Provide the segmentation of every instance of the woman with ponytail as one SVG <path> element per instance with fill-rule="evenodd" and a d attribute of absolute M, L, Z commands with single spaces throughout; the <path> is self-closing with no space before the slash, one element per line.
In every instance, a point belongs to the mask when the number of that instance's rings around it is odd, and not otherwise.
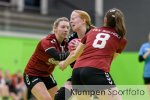
<path fill-rule="evenodd" d="M 123 14 L 119 9 L 113 8 L 108 11 L 105 15 L 104 20 L 104 26 L 103 26 L 99 28 L 94 28 L 89 31 L 81 40 L 81 41 L 75 51 L 70 53 L 66 60 L 60 62 L 59 65 L 62 70 L 63 70 L 71 63 L 76 60 L 75 64 L 73 68 L 72 76 L 72 80 L 73 90 L 88 90 L 95 91 L 94 93 L 97 91 L 105 91 L 105 94 L 103 94 L 97 95 L 101 100 L 122 100 L 121 96 L 118 94 L 114 95 L 116 96 L 108 95 L 113 91 L 117 91 L 117 89 L 113 80 L 110 74 L 109 75 L 111 64 L 114 58 L 123 51 L 127 43 L 127 41 L 125 38 L 126 31 Z M 77 94 L 77 100 L 81 100 L 83 99 L 90 100 L 91 93 L 89 96 L 87 96 L 78 94 L 76 91 L 73 91 L 74 94 Z M 79 87 L 76 86 L 79 85 Z M 95 95 L 96 95 L 96 94 L 92 94 Z"/>

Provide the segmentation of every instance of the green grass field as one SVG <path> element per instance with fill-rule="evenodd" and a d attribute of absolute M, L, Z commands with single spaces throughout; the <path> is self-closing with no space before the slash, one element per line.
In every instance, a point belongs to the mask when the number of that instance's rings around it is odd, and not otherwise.
<path fill-rule="evenodd" d="M 0 39 L 1 50 L 0 48 L 0 68 L 2 68 L 4 70 L 9 70 L 12 72 L 10 73 L 14 73 L 19 69 L 21 69 L 23 71 L 25 67 L 37 44 L 39 40 L 28 39 L 20 38 L 2 37 Z M 139 63 L 138 60 L 138 52 L 124 52 L 120 55 L 113 61 L 111 69 L 111 74 L 116 84 L 123 85 L 142 85 L 143 83 L 143 78 L 142 80 L 143 74 L 143 64 L 145 63 Z M 56 68 L 53 74 L 59 86 L 62 86 L 67 79 L 71 76 L 72 69 L 69 67 L 64 71 L 63 72 L 57 68 L 57 65 Z"/>

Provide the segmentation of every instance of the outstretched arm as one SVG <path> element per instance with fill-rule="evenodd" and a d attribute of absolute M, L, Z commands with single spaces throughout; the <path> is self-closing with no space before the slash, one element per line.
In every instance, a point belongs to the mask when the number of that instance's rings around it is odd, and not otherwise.
<path fill-rule="evenodd" d="M 60 53 L 54 48 L 50 48 L 45 51 L 47 55 L 48 55 L 53 58 L 55 59 L 53 60 L 61 61 L 65 59 L 66 59 L 69 54 L 68 52 Z"/>
<path fill-rule="evenodd" d="M 69 65 L 73 62 L 82 54 L 84 47 L 85 44 L 83 44 L 80 42 L 77 48 L 75 49 L 77 50 L 72 51 L 68 57 L 67 56 L 66 60 L 60 62 L 59 64 L 59 68 L 62 70 L 63 70 Z"/>

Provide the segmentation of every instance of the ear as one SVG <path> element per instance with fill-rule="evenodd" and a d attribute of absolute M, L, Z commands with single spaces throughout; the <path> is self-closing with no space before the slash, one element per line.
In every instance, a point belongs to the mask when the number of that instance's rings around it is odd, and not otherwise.
<path fill-rule="evenodd" d="M 104 23 L 107 23 L 107 19 L 108 18 L 104 17 Z"/>
<path fill-rule="evenodd" d="M 57 29 L 55 28 L 53 29 L 54 33 L 57 33 Z"/>
<path fill-rule="evenodd" d="M 83 19 L 83 21 L 86 25 L 86 19 Z"/>

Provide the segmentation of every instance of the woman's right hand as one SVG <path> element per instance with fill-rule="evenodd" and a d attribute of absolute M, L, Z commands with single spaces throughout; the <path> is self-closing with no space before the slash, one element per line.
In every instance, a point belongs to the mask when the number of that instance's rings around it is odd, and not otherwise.
<path fill-rule="evenodd" d="M 58 65 L 61 70 L 63 71 L 67 66 L 64 65 L 64 61 L 60 61 Z"/>

